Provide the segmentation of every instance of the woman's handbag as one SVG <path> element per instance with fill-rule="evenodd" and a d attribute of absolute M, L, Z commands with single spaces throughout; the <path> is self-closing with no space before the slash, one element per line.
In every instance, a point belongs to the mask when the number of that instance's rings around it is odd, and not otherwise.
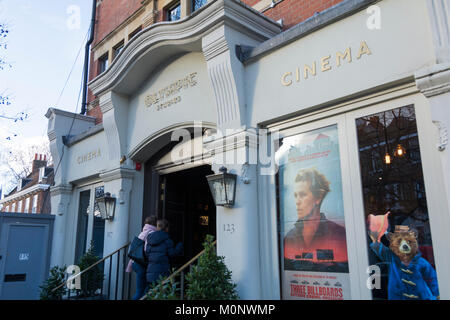
<path fill-rule="evenodd" d="M 136 235 L 130 245 L 128 252 L 128 256 L 129 258 L 143 266 L 147 266 L 147 261 L 144 250 L 144 246 L 145 242 L 137 237 Z"/>

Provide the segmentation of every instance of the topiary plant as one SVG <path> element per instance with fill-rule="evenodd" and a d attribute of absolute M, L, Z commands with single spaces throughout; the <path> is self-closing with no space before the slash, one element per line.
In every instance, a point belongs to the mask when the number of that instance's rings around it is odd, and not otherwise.
<path fill-rule="evenodd" d="M 50 271 L 50 275 L 39 288 L 41 289 L 40 294 L 40 300 L 62 300 L 62 298 L 66 292 L 66 286 L 64 285 L 56 290 L 52 291 L 56 288 L 62 284 L 65 280 L 65 274 L 66 266 L 62 267 L 54 266 Z"/>
<path fill-rule="evenodd" d="M 81 289 L 76 291 L 79 297 L 91 297 L 95 296 L 95 292 L 103 286 L 104 275 L 102 270 L 100 267 L 100 263 L 88 271 L 80 276 L 81 278 Z M 81 272 L 100 260 L 101 259 L 94 254 L 94 248 L 92 242 L 89 250 L 82 256 L 78 264 Z"/>
<path fill-rule="evenodd" d="M 234 300 L 239 299 L 236 289 L 236 284 L 232 283 L 231 272 L 224 263 L 224 257 L 220 256 L 217 256 L 213 241 L 213 235 L 207 235 L 203 244 L 205 251 L 199 258 L 197 265 L 192 266 L 191 270 L 186 276 L 187 287 L 186 292 L 187 299 L 192 300 Z"/>

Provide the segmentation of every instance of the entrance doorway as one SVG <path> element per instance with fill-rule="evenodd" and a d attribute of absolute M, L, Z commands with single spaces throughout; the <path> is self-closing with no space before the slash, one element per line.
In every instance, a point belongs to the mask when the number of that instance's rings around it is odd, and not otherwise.
<path fill-rule="evenodd" d="M 160 176 L 159 190 L 160 194 L 158 208 L 158 218 L 163 218 L 168 220 L 170 225 L 169 234 L 175 245 L 179 242 L 183 242 L 184 248 L 183 255 L 174 259 L 172 267 L 177 268 L 188 261 L 201 251 L 203 250 L 203 243 L 207 234 L 216 237 L 216 207 L 207 182 L 206 176 L 213 173 L 210 165 L 203 165 L 197 167 L 171 173 Z"/>
<path fill-rule="evenodd" d="M 210 234 L 216 237 L 216 208 L 207 182 L 206 175 L 213 174 L 209 165 L 200 166 L 160 176 L 159 190 L 160 194 L 158 209 L 158 217 L 163 218 L 168 220 L 170 225 L 169 234 L 175 245 L 179 242 L 183 242 L 184 248 L 183 255 L 173 260 L 173 267 L 177 268 L 188 261 L 198 253 L 203 250 L 203 243 L 207 234 Z"/>

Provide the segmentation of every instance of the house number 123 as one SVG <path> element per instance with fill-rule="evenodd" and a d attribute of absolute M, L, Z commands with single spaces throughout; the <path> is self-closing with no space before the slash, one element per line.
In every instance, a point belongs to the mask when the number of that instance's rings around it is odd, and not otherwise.
<path fill-rule="evenodd" d="M 223 226 L 224 232 L 229 232 L 227 233 L 233 234 L 235 231 L 235 225 L 233 224 L 224 224 Z"/>

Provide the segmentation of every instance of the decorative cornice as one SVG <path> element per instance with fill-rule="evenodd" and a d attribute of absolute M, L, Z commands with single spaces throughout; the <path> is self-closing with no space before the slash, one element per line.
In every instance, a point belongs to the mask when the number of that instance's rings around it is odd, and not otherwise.
<path fill-rule="evenodd" d="M 102 122 L 90 128 L 86 131 L 82 133 L 75 136 L 72 136 L 68 138 L 65 144 L 68 148 L 79 142 L 100 132 L 104 130 Z"/>
<path fill-rule="evenodd" d="M 71 195 L 73 189 L 72 185 L 64 185 L 63 184 L 59 185 L 50 187 L 50 193 L 53 198 L 53 196 L 64 195 Z"/>
<path fill-rule="evenodd" d="M 140 32 L 140 34 L 129 41 L 121 52 L 114 60 L 109 68 L 90 82 L 89 87 L 96 96 L 106 91 L 114 89 L 123 81 L 125 76 L 137 63 L 143 56 L 165 46 L 181 45 L 179 50 L 201 50 L 200 46 L 194 49 L 192 45 L 200 40 L 204 36 L 222 24 L 225 23 L 254 38 L 263 41 L 281 32 L 281 27 L 275 22 L 245 5 L 234 0 L 217 0 L 209 3 L 189 16 L 176 22 L 163 22 L 157 23 Z M 189 49 L 181 49 L 182 45 L 191 45 Z M 162 55 L 159 60 L 167 59 L 167 55 Z M 157 65 L 159 61 L 153 61 Z"/>
<path fill-rule="evenodd" d="M 206 61 L 208 61 L 221 54 L 224 52 L 228 51 L 229 49 L 228 43 L 225 37 L 221 37 L 203 47 L 203 51 Z"/>
<path fill-rule="evenodd" d="M 444 64 L 438 64 L 431 67 L 420 70 L 415 73 L 416 83 L 417 88 L 427 97 L 430 97 L 450 92 L 450 63 L 446 63 Z"/>
<path fill-rule="evenodd" d="M 49 120 L 52 115 L 58 115 L 71 118 L 74 118 L 78 120 L 83 120 L 83 121 L 95 123 L 96 118 L 91 116 L 83 115 L 62 110 L 54 108 L 49 108 L 46 114 L 45 115 Z"/>
<path fill-rule="evenodd" d="M 111 92 L 107 92 L 109 93 L 106 93 L 100 97 L 99 102 L 102 114 L 103 114 L 110 110 L 114 108 L 113 102 L 112 101 Z"/>
<path fill-rule="evenodd" d="M 224 136 L 216 135 L 204 139 L 204 145 L 205 147 L 211 155 L 215 155 L 228 152 L 237 149 L 244 148 L 257 149 L 258 145 L 258 135 L 255 130 L 246 130 L 242 129 L 229 134 Z"/>
<path fill-rule="evenodd" d="M 135 175 L 136 171 L 132 169 L 126 168 L 117 168 L 107 171 L 102 171 L 99 175 L 103 182 L 107 182 L 122 179 L 133 179 Z"/>
<path fill-rule="evenodd" d="M 35 185 L 20 191 L 20 192 L 15 193 L 0 200 L 0 204 L 8 203 L 14 201 L 18 200 L 23 199 L 40 191 L 47 191 L 50 186 L 51 185 L 43 184 L 39 184 Z"/>

